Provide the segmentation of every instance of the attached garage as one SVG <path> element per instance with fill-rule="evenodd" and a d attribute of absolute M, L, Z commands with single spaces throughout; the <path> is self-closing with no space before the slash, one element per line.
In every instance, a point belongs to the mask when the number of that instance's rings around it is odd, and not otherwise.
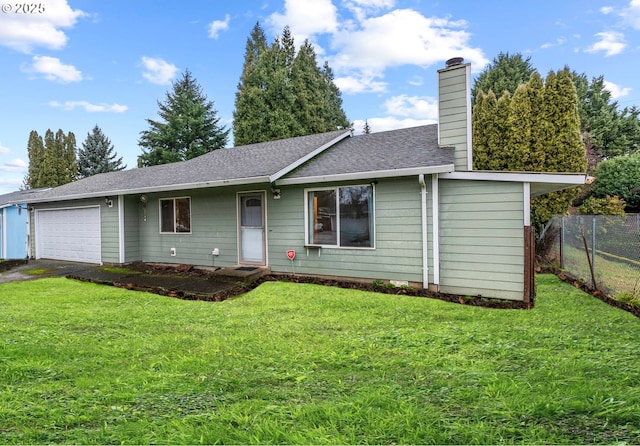
<path fill-rule="evenodd" d="M 36 259 L 50 259 L 101 264 L 101 239 L 100 206 L 95 206 L 83 207 L 40 210 L 35 211 L 36 229 Z"/>

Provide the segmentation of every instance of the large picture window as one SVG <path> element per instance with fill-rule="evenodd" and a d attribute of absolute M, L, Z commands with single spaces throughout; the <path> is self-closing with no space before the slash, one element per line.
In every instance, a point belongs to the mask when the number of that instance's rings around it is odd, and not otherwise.
<path fill-rule="evenodd" d="M 373 187 L 369 185 L 363 186 L 349 186 L 307 191 L 307 212 L 308 232 L 307 243 L 311 245 L 370 248 L 374 247 Z"/>
<path fill-rule="evenodd" d="M 190 208 L 190 198 L 184 198 L 160 199 L 160 233 L 191 233 Z"/>

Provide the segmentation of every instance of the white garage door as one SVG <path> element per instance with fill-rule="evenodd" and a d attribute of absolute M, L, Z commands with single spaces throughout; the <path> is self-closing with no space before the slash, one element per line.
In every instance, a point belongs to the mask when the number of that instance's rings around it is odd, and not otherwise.
<path fill-rule="evenodd" d="M 92 207 L 74 208 L 50 210 L 36 210 L 36 258 L 63 260 L 91 263 L 101 263 L 100 207 Z"/>

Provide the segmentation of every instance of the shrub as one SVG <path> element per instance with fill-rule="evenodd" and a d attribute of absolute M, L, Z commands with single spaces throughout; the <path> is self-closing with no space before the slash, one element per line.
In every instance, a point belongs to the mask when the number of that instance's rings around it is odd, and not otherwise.
<path fill-rule="evenodd" d="M 617 215 L 624 216 L 625 212 L 626 202 L 622 199 L 616 196 L 607 195 L 605 198 L 598 198 L 591 196 L 585 199 L 582 205 L 578 209 L 579 214 L 595 215 Z"/>
<path fill-rule="evenodd" d="M 614 158 L 601 162 L 596 169 L 595 174 L 597 179 L 592 189 L 593 195 L 597 198 L 604 198 L 607 196 L 618 196 L 626 202 L 627 206 L 627 211 L 631 212 L 640 210 L 640 193 L 638 189 L 640 186 L 640 154 L 624 156 Z"/>

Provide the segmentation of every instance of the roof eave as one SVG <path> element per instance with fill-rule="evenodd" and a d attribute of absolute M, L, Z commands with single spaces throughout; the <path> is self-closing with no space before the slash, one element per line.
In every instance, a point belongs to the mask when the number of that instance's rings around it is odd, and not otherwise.
<path fill-rule="evenodd" d="M 456 179 L 465 180 L 488 181 L 519 182 L 531 184 L 530 195 L 534 197 L 561 190 L 584 185 L 587 179 L 587 173 L 562 173 L 540 172 L 518 172 L 496 171 L 470 171 L 466 172 L 453 172 L 440 175 L 440 179 Z"/>
<path fill-rule="evenodd" d="M 428 166 L 396 169 L 368 171 L 348 173 L 291 178 L 284 178 L 276 181 L 276 185 L 296 185 L 314 183 L 322 183 L 338 181 L 345 181 L 386 178 L 411 176 L 422 174 L 431 174 L 451 172 L 455 169 L 453 164 L 446 164 L 448 165 Z"/>

